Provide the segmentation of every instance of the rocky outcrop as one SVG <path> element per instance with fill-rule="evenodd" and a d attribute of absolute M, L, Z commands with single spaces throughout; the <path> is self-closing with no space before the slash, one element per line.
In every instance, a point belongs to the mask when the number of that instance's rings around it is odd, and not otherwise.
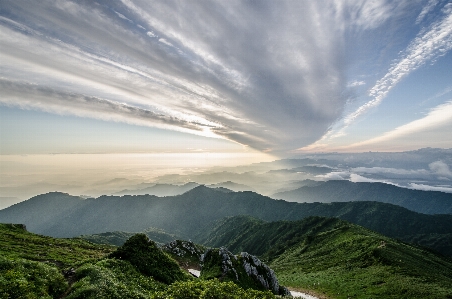
<path fill-rule="evenodd" d="M 242 259 L 242 263 L 244 268 L 247 275 L 260 283 L 266 289 L 271 290 L 275 294 L 279 294 L 280 290 L 280 286 L 278 281 L 273 270 L 271 269 L 256 257 L 245 252 L 242 252 L 240 255 Z"/>
<path fill-rule="evenodd" d="M 205 247 L 194 243 L 192 241 L 174 240 L 166 244 L 161 247 L 163 251 L 167 253 L 179 263 L 180 267 L 186 270 L 193 269 L 198 271 L 201 270 L 200 260 L 202 259 L 203 254 L 205 250 Z"/>
<path fill-rule="evenodd" d="M 201 257 L 205 249 L 200 246 L 193 243 L 192 241 L 175 240 L 163 245 L 162 250 L 173 254 L 179 257 L 194 257 L 198 260 L 201 260 Z"/>
<path fill-rule="evenodd" d="M 246 289 L 251 288 L 259 290 L 270 290 L 272 293 L 280 295 L 286 295 L 290 292 L 284 287 L 280 286 L 273 270 L 266 265 L 255 256 L 249 254 L 244 252 L 237 256 L 233 254 L 223 247 L 216 249 L 210 249 L 206 251 L 203 257 L 202 264 L 201 277 L 207 279 L 216 278 L 222 281 L 232 281 L 238 285 Z"/>

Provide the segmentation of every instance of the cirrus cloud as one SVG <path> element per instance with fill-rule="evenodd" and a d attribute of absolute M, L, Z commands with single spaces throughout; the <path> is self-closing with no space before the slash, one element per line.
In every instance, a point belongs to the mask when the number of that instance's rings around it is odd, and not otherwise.
<path fill-rule="evenodd" d="M 402 79 L 426 63 L 433 61 L 444 55 L 452 49 L 452 3 L 447 3 L 443 9 L 443 17 L 439 20 L 435 22 L 425 31 L 421 31 L 418 35 L 403 52 L 397 62 L 393 64 L 386 74 L 380 79 L 376 83 L 369 91 L 369 95 L 372 99 L 348 115 L 344 119 L 344 123 L 346 127 L 355 121 L 359 117 L 380 104 L 392 88 L 396 86 Z M 421 15 L 425 15 L 437 3 L 429 3 L 421 13 Z"/>
<path fill-rule="evenodd" d="M 22 95 L 14 89 L 14 95 L 4 97 L 0 103 L 50 111 L 64 111 L 68 114 L 136 123 L 143 123 L 143 111 L 147 111 L 146 125 L 166 126 L 171 129 L 224 138 L 266 151 L 283 151 L 309 144 L 321 137 L 340 116 L 347 99 L 342 92 L 347 86 L 344 61 L 344 31 L 351 26 L 365 30 L 376 26 L 387 19 L 393 5 L 385 1 L 375 1 L 369 6 L 362 6 L 359 1 L 351 1 L 324 3 L 320 2 L 185 1 L 73 1 L 63 0 L 34 2 L 18 0 L 5 2 L 0 13 L 0 56 L 5 63 L 0 69 L 4 84 L 20 83 L 24 88 Z M 101 110 L 98 99 L 103 99 L 113 107 L 130 107 L 126 117 L 115 109 Z M 32 85 L 37 85 L 33 93 L 51 92 L 56 98 L 39 96 L 39 101 L 32 103 L 29 97 Z M 89 99 L 82 105 L 75 98 Z"/>

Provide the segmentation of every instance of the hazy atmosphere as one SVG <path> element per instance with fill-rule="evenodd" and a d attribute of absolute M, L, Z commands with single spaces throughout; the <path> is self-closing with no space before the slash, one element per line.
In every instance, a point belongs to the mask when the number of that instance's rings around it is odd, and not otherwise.
<path fill-rule="evenodd" d="M 148 182 L 161 175 L 173 173 L 198 172 L 214 166 L 235 166 L 318 152 L 400 152 L 428 147 L 451 148 L 452 104 L 452 2 L 438 0 L 418 1 L 127 1 L 2 1 L 0 8 L 0 130 L 1 196 L 14 196 L 12 190 L 31 188 L 29 193 L 57 190 L 67 190 L 78 193 L 90 190 L 89 184 L 103 184 L 115 179 L 128 179 L 134 183 Z M 442 167 L 450 173 L 447 163 Z"/>

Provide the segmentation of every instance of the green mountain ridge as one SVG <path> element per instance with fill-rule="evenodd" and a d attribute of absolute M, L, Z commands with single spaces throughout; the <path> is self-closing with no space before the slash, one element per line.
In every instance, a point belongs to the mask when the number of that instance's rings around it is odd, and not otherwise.
<path fill-rule="evenodd" d="M 217 221 L 213 229 L 205 233 L 204 244 L 216 247 L 225 245 L 229 248 L 209 249 L 201 254 L 205 247 L 186 241 L 179 240 L 168 243 L 163 251 L 144 234 L 135 234 L 120 247 L 94 244 L 82 239 L 58 239 L 26 232 L 24 225 L 0 224 L 0 288 L 11 298 L 218 298 L 277 298 L 270 292 L 260 292 L 254 289 L 263 289 L 257 283 L 270 287 L 276 293 L 282 292 L 281 285 L 317 294 L 332 299 L 355 298 L 433 298 L 442 299 L 452 298 L 452 260 L 420 247 L 411 245 L 385 236 L 346 221 L 335 218 L 310 217 L 297 221 L 282 221 L 268 222 L 248 216 L 234 216 Z M 178 266 L 186 262 L 187 259 L 202 260 L 201 279 L 192 278 Z M 250 278 L 250 273 L 256 273 L 255 278 Z M 258 256 L 269 268 L 253 255 Z"/>
<path fill-rule="evenodd" d="M 266 222 L 247 216 L 238 216 L 221 220 L 204 242 L 209 246 L 217 246 L 221 243 L 233 252 L 245 251 L 262 257 L 277 274 L 282 284 L 299 289 L 314 290 L 331 298 L 452 298 L 452 260 L 437 255 L 428 250 L 386 237 L 377 233 L 339 219 L 318 217 L 311 217 L 298 221 L 288 221 Z"/>
<path fill-rule="evenodd" d="M 113 231 L 140 232 L 151 226 L 179 236 L 184 239 L 201 240 L 207 231 L 211 229 L 216 221 L 228 216 L 249 215 L 266 221 L 289 220 L 298 220 L 311 216 L 336 217 L 365 227 L 391 237 L 407 241 L 414 239 L 422 240 L 433 249 L 452 257 L 452 244 L 450 235 L 452 231 L 452 215 L 427 215 L 413 212 L 401 207 L 385 203 L 375 202 L 298 203 L 275 200 L 250 191 L 240 192 L 228 192 L 199 186 L 181 195 L 161 198 L 154 196 L 103 196 L 93 199 L 85 199 L 61 193 L 51 193 L 38 196 L 0 211 L 0 222 L 25 223 L 31 232 L 58 237 L 69 237 Z"/>
<path fill-rule="evenodd" d="M 323 202 L 321 203 L 336 202 L 365 201 L 377 201 L 401 206 L 413 211 L 426 214 L 452 214 L 452 193 L 448 193 L 437 191 L 426 191 L 403 188 L 389 184 L 374 182 L 359 182 L 355 183 L 347 180 L 331 180 L 312 185 L 304 186 L 291 191 L 280 192 L 271 196 L 274 198 L 298 202 Z"/>

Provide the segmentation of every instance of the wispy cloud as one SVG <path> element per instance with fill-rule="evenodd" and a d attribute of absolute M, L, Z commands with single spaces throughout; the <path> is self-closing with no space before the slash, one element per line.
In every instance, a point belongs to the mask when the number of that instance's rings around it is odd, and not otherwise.
<path fill-rule="evenodd" d="M 6 3 L 7 9 L 0 14 L 0 54 L 6 63 L 0 68 L 0 74 L 7 82 L 20 82 L 25 89 L 23 94 L 15 92 L 14 105 L 46 110 L 59 110 L 86 117 L 95 117 L 100 103 L 92 99 L 102 99 L 114 106 L 134 107 L 153 114 L 146 121 L 147 125 L 158 124 L 211 136 L 226 138 L 262 150 L 285 150 L 308 144 L 319 138 L 340 115 L 346 99 L 341 92 L 346 85 L 343 64 L 343 43 L 340 23 L 344 23 L 335 10 L 318 2 L 295 3 L 291 2 L 198 1 L 189 3 L 177 1 L 112 1 L 82 2 L 61 0 L 33 2 L 19 0 Z M 142 123 L 144 118 L 135 112 L 120 116 L 115 109 L 98 111 L 102 119 Z M 56 100 L 42 96 L 39 105 L 31 103 L 28 95 L 31 85 L 37 85 L 33 92 L 53 91 Z M 55 108 L 69 93 L 90 99 L 79 109 L 80 101 L 74 100 L 74 104 Z"/>
<path fill-rule="evenodd" d="M 432 11 L 435 7 L 438 4 L 439 0 L 429 0 L 429 2 L 424 6 L 422 10 L 418 16 L 416 20 L 416 24 L 417 24 L 421 23 L 428 13 Z"/>
<path fill-rule="evenodd" d="M 321 138 L 341 116 L 348 97 L 345 92 L 348 87 L 364 85 L 363 81 L 347 82 L 346 40 L 355 33 L 375 29 L 402 12 L 411 1 L 391 1 L 381 0 L 364 3 L 359 0 L 294 2 L 290 1 L 265 2 L 241 1 L 143 1 L 139 0 L 105 1 L 76 1 L 62 0 L 33 2 L 18 0 L 6 2 L 0 13 L 0 53 L 2 61 L 0 72 L 4 84 L 10 84 L 10 96 L 1 100 L 4 104 L 115 121 L 161 127 L 228 139 L 264 151 L 285 151 L 305 146 Z M 443 43 L 450 38 L 450 13 L 445 9 L 445 17 L 435 24 L 406 50 L 404 57 L 414 62 L 406 65 L 403 59 L 371 89 L 374 99 L 349 118 L 354 118 L 379 102 L 399 79 L 426 61 L 436 58 L 449 49 Z M 29 94 L 39 94 L 39 105 L 30 100 Z M 24 88 L 23 93 L 15 89 L 19 85 Z"/>
<path fill-rule="evenodd" d="M 347 85 L 350 87 L 354 87 L 361 86 L 366 84 L 365 81 L 360 81 L 356 80 L 351 82 Z"/>
<path fill-rule="evenodd" d="M 334 8 L 337 12 L 336 16 L 340 17 L 341 19 L 338 23 L 345 26 L 352 27 L 352 29 L 359 31 L 363 31 L 376 28 L 380 26 L 396 14 L 400 13 L 409 1 L 404 0 L 396 1 L 378 0 L 367 2 L 356 0 L 333 0 Z M 348 20 L 345 23 L 344 20 Z"/>
<path fill-rule="evenodd" d="M 399 83 L 406 76 L 428 62 L 433 61 L 444 55 L 452 49 L 452 3 L 449 3 L 444 6 L 443 11 L 444 16 L 438 21 L 432 24 L 426 31 L 422 31 L 409 45 L 398 60 L 380 80 L 370 89 L 369 94 L 372 100 L 361 106 L 353 112 L 348 115 L 344 118 L 344 124 L 347 126 L 354 122 L 357 118 L 373 108 L 377 107 L 387 95 L 391 89 Z"/>
<path fill-rule="evenodd" d="M 345 171 L 334 171 L 336 172 L 332 172 L 322 175 L 316 175 L 316 178 L 319 178 L 325 180 L 349 180 L 350 178 L 350 173 Z"/>
<path fill-rule="evenodd" d="M 71 93 L 67 93 L 46 87 L 42 87 L 28 83 L 8 81 L 0 79 L 0 88 L 2 91 L 2 98 L 0 102 L 9 106 L 18 106 L 25 109 L 37 109 L 53 113 L 64 115 L 68 114 L 110 121 L 118 121 L 137 125 L 158 127 L 163 128 L 169 128 L 188 132 L 202 134 L 203 127 L 210 128 L 211 126 L 204 124 L 188 121 L 126 104 L 81 94 Z"/>
<path fill-rule="evenodd" d="M 390 141 L 407 137 L 418 136 L 410 139 L 414 140 L 419 139 L 419 134 L 421 134 L 435 128 L 444 128 L 447 132 L 452 125 L 452 102 L 447 102 L 436 107 L 430 110 L 426 116 L 398 127 L 377 137 L 364 141 L 356 143 L 343 147 L 343 149 L 357 149 L 364 146 L 381 144 Z"/>

